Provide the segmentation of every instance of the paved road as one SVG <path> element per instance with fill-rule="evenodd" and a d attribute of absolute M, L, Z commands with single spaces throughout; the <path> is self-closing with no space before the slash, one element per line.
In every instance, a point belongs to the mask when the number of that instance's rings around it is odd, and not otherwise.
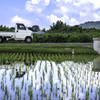
<path fill-rule="evenodd" d="M 93 43 L 0 43 L 3 44 L 30 44 L 28 45 L 33 44 L 53 44 L 66 45 L 93 45 Z"/>

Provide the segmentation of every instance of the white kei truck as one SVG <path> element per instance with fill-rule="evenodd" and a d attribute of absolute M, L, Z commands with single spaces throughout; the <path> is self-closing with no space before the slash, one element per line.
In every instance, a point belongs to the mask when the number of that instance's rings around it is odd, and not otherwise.
<path fill-rule="evenodd" d="M 33 39 L 33 32 L 26 27 L 25 28 L 24 24 L 20 23 L 16 23 L 15 30 L 15 32 L 0 32 L 0 43 L 2 43 L 2 42 L 7 40 L 7 41 L 11 39 L 18 40 L 23 40 L 27 43 L 31 43 Z"/>

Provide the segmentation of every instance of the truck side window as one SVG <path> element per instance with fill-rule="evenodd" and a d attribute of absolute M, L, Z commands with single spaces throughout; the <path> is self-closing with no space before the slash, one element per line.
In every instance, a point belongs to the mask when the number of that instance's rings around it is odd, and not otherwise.
<path fill-rule="evenodd" d="M 26 30 L 25 26 L 21 24 L 18 25 L 18 30 Z"/>

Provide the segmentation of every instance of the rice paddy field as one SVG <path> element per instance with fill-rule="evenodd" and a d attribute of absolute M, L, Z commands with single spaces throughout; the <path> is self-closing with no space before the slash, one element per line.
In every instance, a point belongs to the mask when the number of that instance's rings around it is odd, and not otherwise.
<path fill-rule="evenodd" d="M 62 54 L 52 54 L 44 53 L 46 54 L 25 53 L 22 52 L 18 53 L 0 53 L 0 100 L 100 100 L 100 74 L 99 70 L 100 58 L 98 55 L 82 55 Z"/>

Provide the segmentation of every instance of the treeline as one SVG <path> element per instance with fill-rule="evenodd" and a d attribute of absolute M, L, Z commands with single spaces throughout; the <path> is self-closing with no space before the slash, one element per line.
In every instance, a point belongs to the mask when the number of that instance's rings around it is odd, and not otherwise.
<path fill-rule="evenodd" d="M 77 33 L 78 34 L 79 33 L 83 34 L 84 33 L 89 33 L 98 32 L 96 33 L 100 32 L 100 29 L 92 28 L 87 28 L 89 29 L 85 28 L 81 28 L 83 27 L 78 25 L 72 26 L 66 25 L 66 23 L 64 23 L 61 21 L 57 21 L 55 24 L 54 22 L 52 26 L 50 26 L 50 29 L 46 31 L 48 32 L 46 33 L 59 33 L 63 34 L 74 33 L 72 34 Z"/>
<path fill-rule="evenodd" d="M 1 25 L 0 26 L 0 31 L 3 32 L 12 32 L 14 30 L 12 30 L 8 27 Z"/>

